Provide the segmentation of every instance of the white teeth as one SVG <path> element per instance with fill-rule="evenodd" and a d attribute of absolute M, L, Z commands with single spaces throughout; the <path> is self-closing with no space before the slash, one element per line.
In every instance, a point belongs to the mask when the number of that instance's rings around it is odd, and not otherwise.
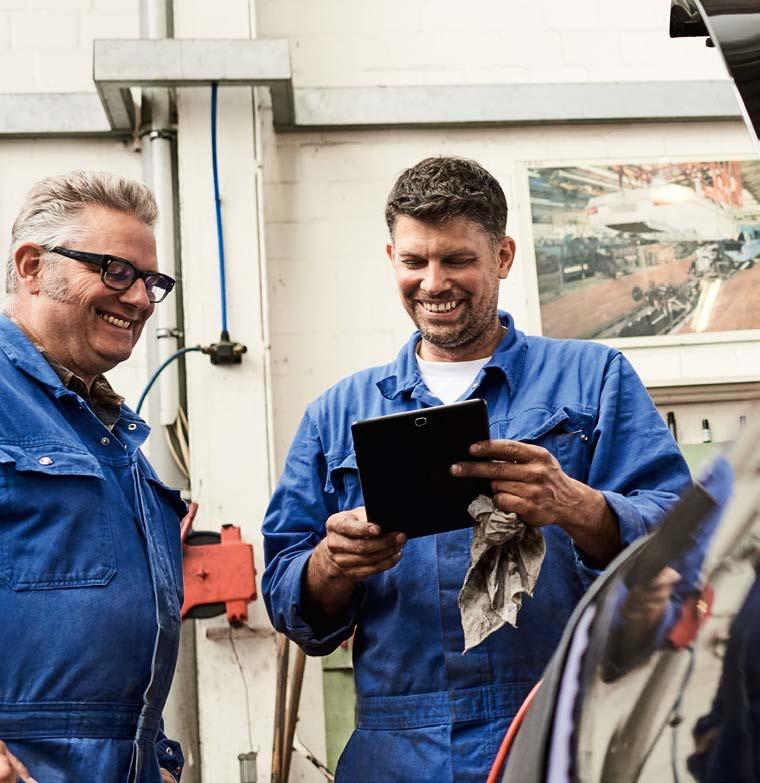
<path fill-rule="evenodd" d="M 110 315 L 98 313 L 99 317 L 107 322 L 120 328 L 126 329 L 131 326 L 131 322 Z"/>
<path fill-rule="evenodd" d="M 459 302 L 455 300 L 449 302 L 440 304 L 424 302 L 420 302 L 425 310 L 432 312 L 450 312 L 458 306 Z"/>

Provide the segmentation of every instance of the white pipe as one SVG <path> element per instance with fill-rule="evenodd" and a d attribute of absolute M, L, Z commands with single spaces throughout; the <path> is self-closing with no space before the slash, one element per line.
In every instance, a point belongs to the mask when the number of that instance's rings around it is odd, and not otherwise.
<path fill-rule="evenodd" d="M 152 89 L 144 91 L 143 96 L 151 110 L 151 130 L 143 139 L 143 153 L 146 159 L 145 164 L 150 173 L 151 184 L 159 207 L 159 220 L 155 232 L 159 264 L 162 271 L 172 277 L 176 277 L 175 241 L 174 186 L 172 172 L 172 129 L 170 123 L 170 102 L 168 89 Z M 158 342 L 157 358 L 159 365 L 178 349 L 176 307 L 172 299 L 156 308 L 157 327 L 156 334 Z M 161 426 L 172 426 L 177 419 L 179 404 L 179 373 L 177 364 L 173 363 L 162 374 L 158 382 L 160 403 L 159 422 Z M 141 25 L 143 37 L 153 39 L 167 38 L 167 0 L 143 0 L 141 7 Z"/>
<path fill-rule="evenodd" d="M 273 404 L 272 383 L 271 348 L 268 266 L 266 249 L 263 183 L 264 177 L 263 154 L 263 125 L 258 105 L 257 87 L 252 89 L 252 102 L 254 137 L 254 151 L 256 166 L 256 212 L 259 265 L 259 279 L 262 352 L 262 369 L 265 394 L 266 418 L 266 434 L 268 481 L 270 492 L 274 491 L 277 477 L 275 459 Z M 249 11 L 250 38 L 257 38 L 256 0 L 250 0 Z"/>

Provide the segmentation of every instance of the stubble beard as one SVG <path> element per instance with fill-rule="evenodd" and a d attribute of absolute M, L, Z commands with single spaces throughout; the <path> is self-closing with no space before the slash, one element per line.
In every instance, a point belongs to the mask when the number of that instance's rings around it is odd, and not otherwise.
<path fill-rule="evenodd" d="M 417 316 L 417 307 L 413 302 L 407 306 L 407 310 L 413 322 L 420 332 L 422 339 L 427 343 L 438 348 L 449 351 L 466 347 L 478 341 L 492 329 L 497 316 L 498 294 L 498 289 L 483 306 L 480 312 L 476 313 L 470 306 L 470 300 L 465 300 L 458 306 L 465 308 L 463 320 L 449 326 L 437 327 L 432 327 Z"/>
<path fill-rule="evenodd" d="M 69 283 L 59 270 L 53 268 L 47 270 L 48 274 L 41 278 L 39 289 L 39 293 L 45 296 L 52 301 L 62 304 L 77 304 L 76 297 L 72 295 L 71 288 Z"/>

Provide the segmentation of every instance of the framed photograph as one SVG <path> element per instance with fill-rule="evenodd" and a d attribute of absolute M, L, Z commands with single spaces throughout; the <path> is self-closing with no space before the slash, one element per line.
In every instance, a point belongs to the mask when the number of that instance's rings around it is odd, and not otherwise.
<path fill-rule="evenodd" d="M 650 345 L 756 339 L 760 329 L 760 160 L 714 160 L 677 162 L 527 164 L 531 224 L 542 334 L 548 337 L 594 339 L 612 343 Z"/>

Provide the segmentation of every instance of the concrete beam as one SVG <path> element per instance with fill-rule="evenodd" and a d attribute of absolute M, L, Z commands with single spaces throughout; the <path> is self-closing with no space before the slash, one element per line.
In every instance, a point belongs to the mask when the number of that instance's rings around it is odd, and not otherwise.
<path fill-rule="evenodd" d="M 18 93 L 0 94 L 0 137 L 61 136 L 86 136 L 111 135 L 113 132 L 98 95 L 93 93 Z"/>
<path fill-rule="evenodd" d="M 372 128 L 501 125 L 520 125 L 540 123 L 593 123 L 600 122 L 739 119 L 741 115 L 731 81 L 717 81 L 536 84 L 315 88 L 298 88 L 294 89 L 295 121 L 294 130 L 330 130 L 360 128 Z"/>
<path fill-rule="evenodd" d="M 117 79 L 115 61 L 108 58 L 108 70 L 97 70 L 110 78 L 99 81 L 100 99 L 96 93 L 0 94 L 0 136 L 79 136 L 130 133 L 134 126 L 134 110 L 129 86 L 186 86 L 211 83 L 247 85 L 264 83 L 271 88 L 275 128 L 292 131 L 433 127 L 505 126 L 544 123 L 588 123 L 648 121 L 740 120 L 741 116 L 731 81 L 658 82 L 445 86 L 292 88 L 281 57 L 273 61 L 268 71 L 260 70 L 261 79 L 254 78 L 252 59 L 245 66 L 239 59 L 226 70 L 219 59 L 205 71 L 197 64 L 176 64 L 151 71 L 146 63 L 135 64 L 127 76 Z M 137 51 L 119 47 L 120 57 Z M 133 44 L 166 43 L 162 41 L 129 41 Z M 230 41 L 224 45 L 257 43 L 249 41 Z M 224 55 L 235 59 L 235 46 Z"/>
<path fill-rule="evenodd" d="M 93 77 L 113 130 L 125 130 L 132 127 L 133 109 L 128 87 L 173 87 L 202 86 L 217 83 L 222 86 L 270 86 L 276 96 L 276 113 L 281 124 L 293 125 L 290 94 L 291 74 L 289 44 L 286 39 L 236 39 L 228 40 L 148 39 L 120 40 L 111 39 L 94 41 Z"/>

